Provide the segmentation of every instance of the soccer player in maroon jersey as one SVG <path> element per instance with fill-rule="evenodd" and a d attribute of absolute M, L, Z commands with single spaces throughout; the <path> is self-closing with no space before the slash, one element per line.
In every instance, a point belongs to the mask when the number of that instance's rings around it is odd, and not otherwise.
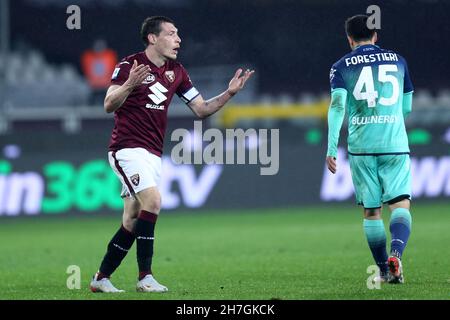
<path fill-rule="evenodd" d="M 105 98 L 104 107 L 107 113 L 114 112 L 115 125 L 113 130 L 108 153 L 110 165 L 121 181 L 123 186 L 122 195 L 124 206 L 122 225 L 108 244 L 107 250 L 99 269 L 91 282 L 90 287 L 93 292 L 123 292 L 112 285 L 109 278 L 119 265 L 136 239 L 139 274 L 136 290 L 140 292 L 164 292 L 169 289 L 156 281 L 152 274 L 152 262 L 155 224 L 160 211 L 161 197 L 158 190 L 161 168 L 161 157 L 167 121 L 167 111 L 174 94 L 178 95 L 191 109 L 196 116 L 203 119 L 221 109 L 235 94 L 241 90 L 255 71 L 238 69 L 229 83 L 227 90 L 217 96 L 205 101 L 201 95 L 193 85 L 186 70 L 176 60 L 181 41 L 174 23 L 170 18 L 160 16 L 146 18 L 141 27 L 141 37 L 146 47 L 144 51 L 125 57 L 116 67 L 113 73 L 111 83 Z"/>

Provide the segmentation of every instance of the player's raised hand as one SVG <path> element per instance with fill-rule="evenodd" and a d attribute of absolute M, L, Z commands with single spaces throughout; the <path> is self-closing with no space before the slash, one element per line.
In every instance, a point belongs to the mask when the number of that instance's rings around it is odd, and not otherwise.
<path fill-rule="evenodd" d="M 126 82 L 128 86 L 134 88 L 140 85 L 145 78 L 150 74 L 150 67 L 147 65 L 142 64 L 138 65 L 137 61 L 135 59 L 134 62 L 131 68 L 128 79 Z"/>
<path fill-rule="evenodd" d="M 328 169 L 328 170 L 334 174 L 335 174 L 337 170 L 337 166 L 336 159 L 335 157 L 327 156 L 326 161 Z"/>
<path fill-rule="evenodd" d="M 243 74 L 241 77 L 241 75 L 243 70 L 240 67 L 236 72 L 234 76 L 230 81 L 228 89 L 229 94 L 234 95 L 243 88 L 247 80 L 251 77 L 254 72 L 254 70 L 247 69 Z"/>

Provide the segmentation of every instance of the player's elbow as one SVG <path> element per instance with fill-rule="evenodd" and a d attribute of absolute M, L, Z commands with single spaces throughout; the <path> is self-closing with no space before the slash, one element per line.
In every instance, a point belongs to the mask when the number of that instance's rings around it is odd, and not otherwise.
<path fill-rule="evenodd" d="M 333 112 L 340 113 L 346 112 L 345 111 L 345 106 L 342 102 L 341 100 L 337 99 L 336 100 L 332 100 L 329 107 L 330 110 L 333 110 Z"/>
<path fill-rule="evenodd" d="M 105 99 L 104 104 L 104 109 L 106 113 L 111 113 L 115 111 L 114 105 L 107 99 Z"/>
<path fill-rule="evenodd" d="M 204 108 L 193 108 L 192 110 L 194 114 L 197 118 L 202 120 L 208 117 L 208 114 Z"/>
<path fill-rule="evenodd" d="M 105 103 L 104 108 L 105 112 L 108 113 L 108 114 L 113 112 L 114 111 L 111 106 Z"/>
<path fill-rule="evenodd" d="M 335 111 L 340 114 L 343 114 L 345 111 L 345 107 L 342 105 L 336 105 L 335 107 Z"/>
<path fill-rule="evenodd" d="M 206 119 L 208 116 L 209 115 L 203 112 L 199 111 L 200 112 L 196 112 L 197 119 L 198 118 L 201 120 Z"/>

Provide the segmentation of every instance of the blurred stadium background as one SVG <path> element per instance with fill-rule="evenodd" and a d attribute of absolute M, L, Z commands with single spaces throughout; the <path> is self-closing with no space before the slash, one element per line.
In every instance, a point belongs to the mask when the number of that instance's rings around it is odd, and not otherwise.
<path fill-rule="evenodd" d="M 356 5 L 351 1 L 245 1 L 231 4 L 227 1 L 174 0 L 170 1 L 78 1 L 81 11 L 81 30 L 68 30 L 66 25 L 68 1 L 34 0 L 2 1 L 2 46 L 0 80 L 0 174 L 0 217 L 29 215 L 116 212 L 121 204 L 117 196 L 118 186 L 106 161 L 106 151 L 113 123 L 112 116 L 104 113 L 101 103 L 104 92 L 91 86 L 83 70 L 82 55 L 93 48 L 94 43 L 103 42 L 119 59 L 142 48 L 138 33 L 142 20 L 148 15 L 161 14 L 173 17 L 180 29 L 182 48 L 179 59 L 187 68 L 195 85 L 207 98 L 223 91 L 236 66 L 254 67 L 257 72 L 246 88 L 221 112 L 204 122 L 203 127 L 280 128 L 280 169 L 276 176 L 259 176 L 259 167 L 255 165 L 212 166 L 208 169 L 202 166 L 172 165 L 170 158 L 170 135 L 173 130 L 181 127 L 193 130 L 193 115 L 180 99 L 175 98 L 169 110 L 170 118 L 166 139 L 165 176 L 163 190 L 163 205 L 166 210 L 290 206 L 320 203 L 324 201 L 353 201 L 350 177 L 344 169 L 338 177 L 330 177 L 324 169 L 323 159 L 326 151 L 326 117 L 329 95 L 328 73 L 330 65 L 349 50 L 342 27 L 344 18 L 367 9 L 366 3 Z M 407 58 L 415 86 L 414 111 L 408 120 L 408 129 L 414 160 L 414 188 L 416 201 L 450 198 L 450 87 L 446 72 L 450 67 L 450 61 L 446 53 L 450 48 L 446 35 L 450 28 L 445 13 L 450 7 L 450 3 L 443 1 L 394 1 L 381 5 L 382 23 L 379 45 L 396 50 Z M 345 127 L 341 143 L 345 151 Z M 106 68 L 95 64 L 101 74 Z M 235 183 L 244 177 L 247 184 Z"/>
<path fill-rule="evenodd" d="M 450 45 L 448 16 L 450 2 L 435 0 L 356 1 L 264 0 L 259 1 L 191 0 L 104 0 L 100 1 L 32 0 L 0 0 L 0 224 L 31 220 L 19 218 L 33 216 L 32 222 L 44 216 L 113 216 L 116 222 L 121 212 L 120 186 L 107 161 L 107 148 L 113 124 L 112 116 L 105 114 L 101 103 L 104 92 L 101 78 L 96 84 L 91 73 L 104 75 L 110 62 L 143 49 L 139 36 L 140 25 L 146 16 L 166 15 L 175 20 L 182 39 L 179 61 L 187 68 L 195 85 L 205 98 L 223 92 L 237 65 L 254 68 L 257 72 L 245 88 L 220 112 L 203 122 L 203 128 L 280 128 L 280 162 L 278 175 L 259 176 L 259 165 L 175 165 L 170 158 L 172 131 L 177 128 L 193 129 L 193 115 L 180 99 L 175 97 L 169 110 L 170 118 L 166 138 L 162 187 L 163 213 L 180 212 L 187 215 L 202 212 L 245 213 L 244 209 L 285 208 L 322 207 L 339 203 L 350 205 L 354 202 L 352 185 L 345 154 L 346 125 L 341 132 L 341 170 L 337 176 L 328 175 L 324 165 L 327 130 L 326 119 L 329 97 L 329 71 L 331 64 L 349 51 L 342 23 L 348 16 L 365 12 L 368 5 L 377 4 L 381 7 L 381 27 L 378 45 L 398 51 L 407 59 L 415 89 L 413 112 L 406 122 L 411 145 L 414 201 L 425 206 L 439 203 L 444 215 L 450 212 L 450 83 L 448 78 Z M 81 30 L 68 30 L 66 7 L 76 3 L 81 9 Z M 85 55 L 102 54 L 106 64 L 97 63 Z M 353 209 L 356 224 L 360 222 L 360 208 Z M 249 143 L 248 148 L 258 145 Z"/>

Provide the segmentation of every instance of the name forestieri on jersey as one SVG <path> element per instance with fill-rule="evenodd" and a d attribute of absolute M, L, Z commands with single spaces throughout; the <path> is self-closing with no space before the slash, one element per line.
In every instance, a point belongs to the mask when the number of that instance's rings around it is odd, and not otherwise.
<path fill-rule="evenodd" d="M 351 65 L 357 65 L 361 63 L 369 63 L 379 61 L 398 61 L 398 57 L 396 53 L 384 52 L 382 53 L 367 54 L 361 55 L 356 55 L 345 59 L 345 62 L 347 67 Z"/>
<path fill-rule="evenodd" d="M 377 116 L 357 117 L 353 117 L 350 122 L 354 125 L 378 124 L 391 123 L 395 123 L 399 121 L 398 116 L 394 115 L 381 115 Z"/>

